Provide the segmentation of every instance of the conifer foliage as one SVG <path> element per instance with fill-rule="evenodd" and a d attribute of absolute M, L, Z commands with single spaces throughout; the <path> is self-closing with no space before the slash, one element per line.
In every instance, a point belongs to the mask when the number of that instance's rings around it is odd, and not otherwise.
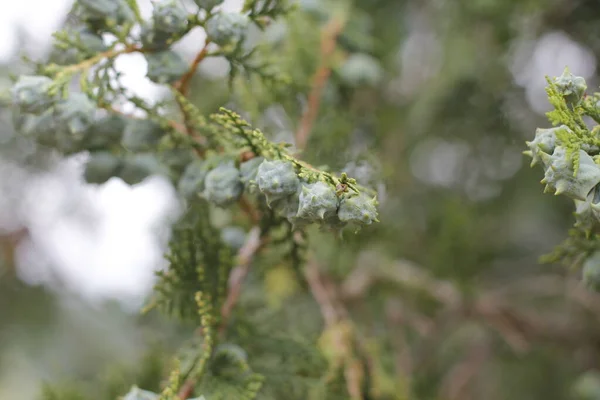
<path fill-rule="evenodd" d="M 314 225 L 337 236 L 348 227 L 352 231 L 378 221 L 376 193 L 348 176 L 313 167 L 293 153 L 288 145 L 272 142 L 237 113 L 226 108 L 213 115 L 203 115 L 190 98 L 190 84 L 201 61 L 211 57 L 224 57 L 230 64 L 230 84 L 240 72 L 250 81 L 257 78 L 276 90 L 292 81 L 260 61 L 264 46 L 249 39 L 250 33 L 258 31 L 295 10 L 288 2 L 276 0 L 247 0 L 241 13 L 221 12 L 220 1 L 195 1 L 194 9 L 175 0 L 155 0 L 151 19 L 143 19 L 135 0 L 76 0 L 68 26 L 54 35 L 55 54 L 50 61 L 36 64 L 32 73 L 17 77 L 11 90 L 14 124 L 17 131 L 43 147 L 67 156 L 88 151 L 83 177 L 90 184 L 99 185 L 116 178 L 135 186 L 150 176 L 162 175 L 177 189 L 185 212 L 172 228 L 171 240 L 166 256 L 170 266 L 158 274 L 158 282 L 147 309 L 157 308 L 173 317 L 195 322 L 199 327 L 195 345 L 177 355 L 177 363 L 157 393 L 133 385 L 129 393 L 121 393 L 124 400 L 244 399 L 358 398 L 362 389 L 343 384 L 342 372 L 359 371 L 361 345 L 343 325 L 333 324 L 330 334 L 344 337 L 335 355 L 317 353 L 307 337 L 275 337 L 234 311 L 254 257 L 261 252 L 279 254 L 281 259 L 289 261 L 293 280 L 304 282 L 303 269 L 307 258 L 305 229 Z M 146 78 L 169 89 L 170 96 L 156 105 L 128 93 L 121 83 L 114 62 L 120 55 L 141 53 L 148 63 Z M 208 36 L 190 64 L 172 48 L 191 31 L 202 28 Z M 236 222 L 225 226 L 217 221 L 221 210 L 232 210 Z M 596 184 L 585 157 L 579 158 L 580 175 L 589 174 L 589 185 Z M 134 105 L 138 112 L 130 115 L 119 110 L 124 101 Z M 48 390 L 47 398 L 66 398 L 57 391 Z M 282 358 L 277 371 L 272 368 L 272 358 Z M 285 365 L 290 357 L 294 357 L 294 365 Z"/>

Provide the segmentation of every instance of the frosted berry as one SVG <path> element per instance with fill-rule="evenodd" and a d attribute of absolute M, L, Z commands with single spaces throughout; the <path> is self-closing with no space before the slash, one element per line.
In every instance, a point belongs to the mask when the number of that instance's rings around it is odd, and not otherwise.
<path fill-rule="evenodd" d="M 557 144 L 556 132 L 559 130 L 566 130 L 571 133 L 569 128 L 563 125 L 549 129 L 544 129 L 540 128 L 536 129 L 535 137 L 533 141 L 526 142 L 526 144 L 530 150 L 525 152 L 526 155 L 532 157 L 531 166 L 535 166 L 538 162 L 542 161 L 540 152 L 548 154 L 552 154 Z"/>
<path fill-rule="evenodd" d="M 93 123 L 89 133 L 85 139 L 86 145 L 88 150 L 104 150 L 120 143 L 125 127 L 127 121 L 126 118 L 120 115 L 113 114 L 96 119 Z"/>
<path fill-rule="evenodd" d="M 96 153 L 92 153 L 85 166 L 84 179 L 91 184 L 103 184 L 118 173 L 122 165 L 121 159 L 108 152 L 98 152 Z"/>
<path fill-rule="evenodd" d="M 240 180 L 240 175 L 239 170 L 235 167 L 234 163 L 230 161 L 221 163 L 207 174 L 205 178 L 203 196 L 209 201 L 220 207 L 227 206 L 237 201 L 240 197 L 243 191 L 243 185 Z"/>
<path fill-rule="evenodd" d="M 270 206 L 275 212 L 276 215 L 286 218 L 289 221 L 293 223 L 296 221 L 299 207 L 300 206 L 299 197 L 299 193 L 295 193 L 285 197 L 279 198 L 271 203 Z"/>
<path fill-rule="evenodd" d="M 61 101 L 57 104 L 55 114 L 58 122 L 66 132 L 77 138 L 80 138 L 89 131 L 95 119 L 95 114 L 97 109 L 96 104 L 89 99 L 88 96 L 82 93 L 71 93 L 68 98 Z"/>
<path fill-rule="evenodd" d="M 142 45 L 143 43 L 144 48 L 154 50 L 167 50 L 172 40 L 172 35 L 167 32 L 163 32 L 155 29 L 153 25 L 149 24 L 143 24 L 141 30 L 141 34 L 140 34 Z"/>
<path fill-rule="evenodd" d="M 568 157 L 565 148 L 557 145 L 551 157 L 543 156 L 548 160 L 543 162 L 547 165 L 544 179 L 540 182 L 547 185 L 547 190 L 554 191 L 556 195 L 563 194 L 574 199 L 584 201 L 594 186 L 600 183 L 600 168 L 588 154 L 582 150 L 579 151 L 579 168 L 576 176 L 574 176 L 573 164 L 572 160 Z"/>
<path fill-rule="evenodd" d="M 554 82 L 556 85 L 558 90 L 563 96 L 567 104 L 574 106 L 579 105 L 585 93 L 587 86 L 584 78 L 582 77 L 576 76 L 569 72 L 566 68 L 560 77 L 555 78 Z"/>
<path fill-rule="evenodd" d="M 324 182 L 319 181 L 315 183 L 302 186 L 299 197 L 299 208 L 297 213 L 297 217 L 312 221 L 323 220 L 336 214 L 338 206 L 338 198 L 334 188 Z"/>
<path fill-rule="evenodd" d="M 590 289 L 594 291 L 600 292 L 600 252 L 596 252 L 589 257 L 583 264 L 582 277 L 583 283 Z"/>
<path fill-rule="evenodd" d="M 188 68 L 188 64 L 180 55 L 173 51 L 168 50 L 160 52 L 147 54 L 146 59 L 148 64 L 147 73 L 147 77 L 154 82 L 161 84 L 171 83 L 179 79 L 182 75 L 186 73 Z"/>
<path fill-rule="evenodd" d="M 78 41 L 82 48 L 78 50 L 80 50 L 84 55 L 88 56 L 105 51 L 107 47 L 103 40 L 101 36 L 95 33 L 86 27 L 83 27 L 72 33 Z"/>
<path fill-rule="evenodd" d="M 212 10 L 212 9 L 218 5 L 222 4 L 224 0 L 194 0 L 197 6 L 208 11 Z"/>
<path fill-rule="evenodd" d="M 149 119 L 130 119 L 127 123 L 124 132 L 122 142 L 123 146 L 132 151 L 141 151 L 154 149 L 158 144 L 161 138 L 164 136 L 165 132 L 159 124 Z"/>
<path fill-rule="evenodd" d="M 133 21 L 135 16 L 133 12 L 125 0 L 78 0 L 77 4 L 79 5 L 79 13 L 83 20 L 98 28 L 103 28 L 109 25 L 113 26 L 117 24 L 121 24 Z"/>
<path fill-rule="evenodd" d="M 187 29 L 188 25 L 188 14 L 185 9 L 181 6 L 180 1 L 172 0 L 160 0 L 154 4 L 154 7 L 152 17 L 155 29 L 159 31 L 175 35 L 184 33 Z"/>
<path fill-rule="evenodd" d="M 126 183 L 130 185 L 138 184 L 148 177 L 154 175 L 166 175 L 169 173 L 166 169 L 153 154 L 136 154 L 124 159 L 122 167 L 118 173 L 118 177 L 122 179 Z"/>
<path fill-rule="evenodd" d="M 206 32 L 209 38 L 215 43 L 221 46 L 235 45 L 243 39 L 250 24 L 250 20 L 248 16 L 244 14 L 237 13 L 219 12 L 209 19 L 206 25 Z"/>
<path fill-rule="evenodd" d="M 259 166 L 256 177 L 256 181 L 261 192 L 266 195 L 268 204 L 275 200 L 280 199 L 296 193 L 300 185 L 300 182 L 292 164 L 288 162 L 278 160 L 276 161 L 263 161 Z"/>
<path fill-rule="evenodd" d="M 21 112 L 25 113 L 40 114 L 48 109 L 54 104 L 55 98 L 48 93 L 52 83 L 51 79 L 45 76 L 20 76 L 12 88 L 11 91 L 13 103 L 18 107 Z"/>
<path fill-rule="evenodd" d="M 264 157 L 255 157 L 251 159 L 241 163 L 240 166 L 241 181 L 246 187 L 252 189 L 256 184 L 256 177 L 260 164 L 264 161 Z"/>
<path fill-rule="evenodd" d="M 229 226 L 221 229 L 221 240 L 228 246 L 232 249 L 237 251 L 244 246 L 246 239 L 246 232 L 242 228 L 234 226 Z"/>
<path fill-rule="evenodd" d="M 177 187 L 180 194 L 186 199 L 191 199 L 196 196 L 204 190 L 204 181 L 208 172 L 207 164 L 201 160 L 196 160 L 188 165 L 185 169 L 178 183 Z"/>
<path fill-rule="evenodd" d="M 374 86 L 380 83 L 383 77 L 384 72 L 378 61 L 374 58 L 366 54 L 359 53 L 349 56 L 348 58 L 340 68 L 338 72 L 343 81 L 350 86 Z"/>
<path fill-rule="evenodd" d="M 377 203 L 376 199 L 370 197 L 364 193 L 361 193 L 357 195 L 346 195 L 341 199 L 339 209 L 337 214 L 340 221 L 350 223 L 363 224 L 368 225 L 377 220 L 377 208 L 376 210 Z"/>

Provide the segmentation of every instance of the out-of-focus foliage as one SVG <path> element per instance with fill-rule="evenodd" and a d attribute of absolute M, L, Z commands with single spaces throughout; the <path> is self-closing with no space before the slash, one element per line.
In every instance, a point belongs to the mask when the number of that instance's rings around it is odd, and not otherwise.
<path fill-rule="evenodd" d="M 205 27 L 221 46 L 209 55 L 224 57 L 230 74 L 220 79 L 198 72 L 192 78 L 181 121 L 176 109 L 147 110 L 159 116 L 155 130 L 132 123 L 115 139 L 126 147 L 98 145 L 94 154 L 144 152 L 161 139 L 162 165 L 170 150 L 189 150 L 190 143 L 165 124 L 164 116 L 194 127 L 206 141 L 194 146 L 211 164 L 171 163 L 167 173 L 152 164 L 124 157 L 113 171 L 109 159 L 98 156 L 98 170 L 88 171 L 92 183 L 117 174 L 135 184 L 154 172 L 168 176 L 189 201 L 198 192 L 212 202 L 193 203 L 203 220 L 188 214 L 176 225 L 167 257 L 172 266 L 160 274 L 158 289 L 150 303 L 188 322 L 154 321 L 154 312 L 140 321 L 109 309 L 125 321 L 114 328 L 115 337 L 148 324 L 151 335 L 161 336 L 169 323 L 179 327 L 163 350 L 150 349 L 144 361 L 142 342 L 134 366 L 110 365 L 111 351 L 104 359 L 94 355 L 92 343 L 69 350 L 85 356 L 59 373 L 48 375 L 47 399 L 114 399 L 127 393 L 133 385 L 167 398 L 190 382 L 195 389 L 184 397 L 282 399 L 598 399 L 600 297 L 580 284 L 581 269 L 538 263 L 538 256 L 582 266 L 589 279 L 597 279 L 589 254 L 598 249 L 596 236 L 578 230 L 566 239 L 573 218 L 572 202 L 543 197 L 538 170 L 530 170 L 521 154 L 524 140 L 534 140 L 536 127 L 547 127 L 546 75 L 557 76 L 568 65 L 574 75 L 585 75 L 589 94 L 598 90 L 595 69 L 600 52 L 599 9 L 591 0 L 463 1 L 358 0 L 352 2 L 303 0 L 292 10 L 278 1 L 246 1 L 246 14 L 255 20 L 243 46 L 238 42 L 245 20 L 228 17 Z M 234 165 L 243 180 L 245 158 L 258 142 L 266 157 L 287 160 L 288 151 L 306 164 L 297 171 L 307 180 L 353 186 L 341 172 L 378 192 L 378 223 L 336 235 L 338 222 L 307 226 L 285 216 L 307 198 L 298 193 L 296 205 L 286 188 L 300 188 L 293 178 L 272 189 L 273 202 L 284 200 L 275 212 L 260 198 L 251 204 L 262 217 L 258 225 L 236 201 L 241 187 L 228 178 Z M 2 276 L 0 295 L 0 338 L 19 336 L 9 326 L 39 333 L 60 322 L 55 296 L 21 284 L 10 271 Z M 57 155 L 46 148 L 65 145 L 65 140 L 31 142 L 15 134 L 1 158 L 44 169 Z M 188 16 L 187 20 L 161 14 L 148 21 L 143 45 L 162 49 L 208 15 Z M 233 227 L 246 233 L 246 238 L 270 237 L 249 260 L 223 233 Z M 246 263 L 247 269 L 235 307 L 222 314 L 228 296 L 227 278 Z M 302 139 L 319 72 L 328 71 L 313 124 Z M 268 145 L 233 113 L 205 119 L 223 106 L 236 111 L 272 143 L 292 142 L 291 148 Z M 244 195 L 256 196 L 271 189 L 256 176 L 243 181 Z M 174 67 L 153 69 L 148 78 L 169 83 Z M 135 16 L 116 6 L 112 20 L 135 21 Z M 88 23 L 97 24 L 99 6 L 88 6 Z M 60 149 L 68 155 L 80 151 L 78 140 Z M 100 85 L 99 93 L 119 95 L 121 88 Z M 68 53 L 77 63 L 90 57 L 80 50 Z M 65 132 L 85 126 L 85 118 L 78 118 Z M 30 352 L 59 345 L 40 341 Z M 332 51 L 327 52 L 327 38 L 337 35 Z M 132 99 L 140 109 L 149 108 L 141 99 Z M 219 179 L 208 178 L 210 170 L 220 172 Z M 139 145 L 140 132 L 152 133 Z M 89 87 L 103 82 L 99 74 Z M 96 4 L 129 3 L 103 0 Z M 40 102 L 26 103 L 30 110 Z"/>

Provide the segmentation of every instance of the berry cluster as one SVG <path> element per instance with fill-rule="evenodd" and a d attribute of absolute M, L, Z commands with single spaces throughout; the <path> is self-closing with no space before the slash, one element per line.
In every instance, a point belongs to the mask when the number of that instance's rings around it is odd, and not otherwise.
<path fill-rule="evenodd" d="M 600 137 L 598 137 L 598 126 L 590 131 L 582 117 L 586 116 L 600 122 L 598 95 L 585 96 L 587 86 L 584 79 L 573 75 L 566 69 L 562 75 L 554 79 L 548 79 L 547 91 L 551 102 L 555 109 L 547 114 L 555 127 L 547 129 L 537 129 L 533 140 L 526 142 L 529 149 L 523 153 L 532 158 L 531 166 L 540 165 L 544 168 L 544 177 L 540 182 L 546 186 L 544 192 L 567 196 L 575 202 L 575 227 L 583 232 L 589 237 L 592 233 L 597 234 L 600 226 Z M 583 280 L 589 287 L 596 289 L 600 288 L 600 264 L 596 256 L 592 256 L 584 263 Z"/>
<path fill-rule="evenodd" d="M 158 0 L 154 2 L 152 16 L 148 21 L 142 20 L 135 2 L 126 0 L 78 0 L 73 9 L 82 25 L 56 36 L 57 43 L 75 50 L 66 58 L 80 61 L 64 66 L 53 64 L 45 74 L 19 77 L 12 88 L 15 127 L 22 133 L 38 143 L 67 155 L 88 151 L 90 155 L 85 166 L 84 178 L 90 184 L 102 184 L 115 177 L 133 186 L 152 175 L 166 176 L 176 186 L 182 198 L 189 203 L 202 199 L 219 207 L 228 207 L 240 200 L 243 193 L 265 195 L 267 205 L 298 228 L 314 222 L 339 229 L 347 224 L 367 225 L 377 220 L 376 199 L 359 190 L 353 179 L 348 186 L 344 180 L 313 170 L 308 170 L 256 132 L 244 140 L 252 145 L 255 156 L 240 162 L 240 154 L 245 149 L 233 146 L 239 139 L 226 139 L 227 132 L 217 135 L 221 143 L 209 143 L 198 152 L 189 129 L 202 129 L 208 134 L 211 130 L 201 126 L 204 117 L 197 117 L 197 111 L 185 98 L 178 85 L 191 67 L 170 47 L 196 26 L 202 26 L 207 34 L 207 40 L 228 54 L 239 49 L 253 20 L 253 13 L 229 13 L 214 9 L 223 1 L 199 0 L 195 2 L 202 10 L 190 15 L 177 0 Z M 186 141 L 176 140 L 174 125 L 150 108 L 141 107 L 149 116 L 142 119 L 116 112 L 111 105 L 110 91 L 122 93 L 103 81 L 90 83 L 104 85 L 100 91 L 86 90 L 91 68 L 103 69 L 99 62 L 108 60 L 107 69 L 114 57 L 127 52 L 138 52 L 144 55 L 148 64 L 147 77 L 157 83 L 172 86 L 186 119 L 184 125 Z M 71 92 L 69 84 L 75 73 L 81 74 L 81 92 Z M 104 44 L 102 34 L 109 32 L 121 39 L 109 47 Z M 130 32 L 136 23 L 140 28 L 139 37 Z M 375 73 L 367 81 L 377 81 Z M 221 150 L 226 140 L 227 152 Z M 118 50 L 117 45 L 124 46 L 124 50 Z"/>

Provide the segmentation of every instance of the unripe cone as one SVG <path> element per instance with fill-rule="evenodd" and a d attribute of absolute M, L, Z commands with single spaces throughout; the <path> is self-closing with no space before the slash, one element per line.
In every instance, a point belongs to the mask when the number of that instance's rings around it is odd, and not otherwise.
<path fill-rule="evenodd" d="M 215 43 L 221 46 L 234 45 L 241 41 L 243 39 L 250 24 L 250 20 L 247 15 L 238 13 L 220 12 L 209 19 L 206 25 L 206 32 L 209 38 Z"/>
<path fill-rule="evenodd" d="M 558 145 L 550 159 L 544 153 L 540 153 L 543 161 L 547 166 L 544 179 L 540 182 L 546 184 L 549 189 L 554 190 L 556 195 L 563 194 L 574 199 L 585 201 L 592 188 L 600 182 L 600 168 L 588 154 L 582 150 L 579 151 L 579 169 L 575 177 L 572 164 L 572 160 L 568 158 L 565 148 Z"/>
<path fill-rule="evenodd" d="M 266 161 L 262 162 L 257 171 L 256 181 L 261 192 L 265 194 L 269 204 L 275 200 L 283 198 L 296 193 L 299 187 L 300 182 L 292 164 L 288 162 L 278 160 L 276 161 Z"/>
<path fill-rule="evenodd" d="M 323 220 L 336 214 L 339 202 L 334 188 L 324 182 L 318 182 L 307 185 L 303 185 L 300 191 L 299 200 L 299 208 L 297 213 L 297 217 L 311 221 Z"/>
<path fill-rule="evenodd" d="M 154 82 L 161 84 L 172 83 L 179 79 L 182 75 L 186 73 L 188 69 L 188 64 L 178 53 L 169 50 L 160 52 L 146 54 L 146 59 L 148 64 L 147 73 L 147 77 Z"/>
<path fill-rule="evenodd" d="M 104 183 L 117 174 L 122 165 L 122 161 L 117 157 L 110 153 L 106 152 L 100 152 L 96 153 L 92 153 L 85 167 L 84 178 L 88 184 L 102 184 Z"/>
<path fill-rule="evenodd" d="M 347 195 L 341 199 L 338 214 L 339 220 L 343 222 L 362 224 L 368 225 L 377 220 L 377 210 L 376 208 L 377 202 L 375 198 L 371 198 L 364 193 L 359 193 L 361 194 L 351 196 Z"/>
<path fill-rule="evenodd" d="M 204 190 L 204 181 L 208 171 L 206 163 L 201 160 L 196 160 L 188 165 L 184 171 L 178 183 L 178 191 L 184 198 L 189 200 L 196 196 Z"/>
<path fill-rule="evenodd" d="M 204 184 L 205 186 L 203 194 L 206 199 L 218 206 L 223 207 L 227 206 L 237 201 L 242 194 L 244 187 L 240 180 L 240 175 L 239 171 L 235 166 L 233 162 L 225 162 L 220 164 L 206 175 Z"/>

